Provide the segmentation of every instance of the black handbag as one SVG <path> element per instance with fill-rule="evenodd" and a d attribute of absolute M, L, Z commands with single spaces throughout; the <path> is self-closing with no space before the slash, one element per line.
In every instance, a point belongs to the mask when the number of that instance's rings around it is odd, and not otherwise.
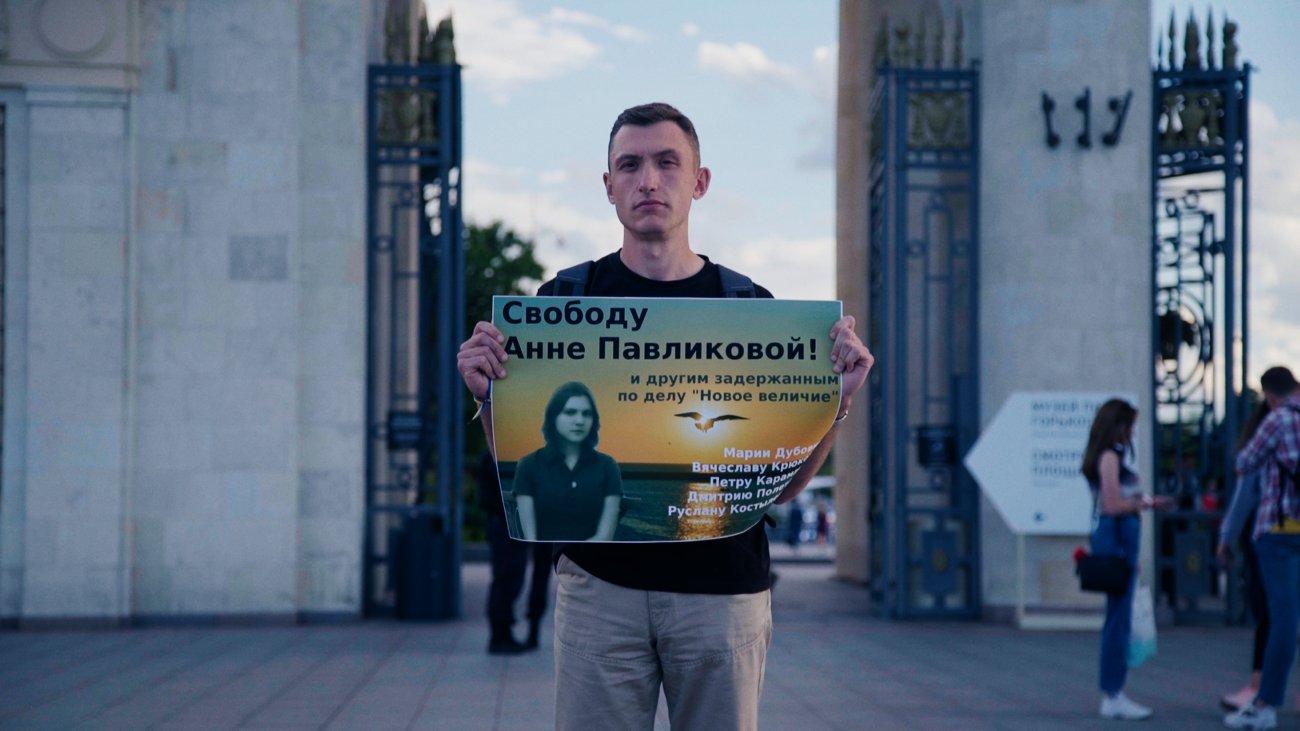
<path fill-rule="evenodd" d="M 1076 573 L 1079 577 L 1081 591 L 1110 594 L 1126 594 L 1131 584 L 1133 568 L 1125 557 L 1116 555 L 1101 555 L 1087 554 L 1076 560 Z M 1113 520 L 1117 540 L 1120 536 L 1118 523 Z M 1099 509 L 1094 503 L 1094 512 Z"/>
<path fill-rule="evenodd" d="M 1081 557 L 1076 563 L 1076 573 L 1079 577 L 1081 591 L 1096 592 L 1111 594 L 1124 594 L 1128 592 L 1132 577 L 1132 568 L 1127 559 L 1121 556 L 1089 554 Z"/>

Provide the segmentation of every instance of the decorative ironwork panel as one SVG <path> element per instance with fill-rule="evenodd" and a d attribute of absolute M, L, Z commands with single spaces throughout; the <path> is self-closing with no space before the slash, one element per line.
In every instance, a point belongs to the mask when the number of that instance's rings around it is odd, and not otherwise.
<path fill-rule="evenodd" d="M 1154 316 L 1152 331 L 1155 448 L 1153 458 L 1154 490 L 1176 498 L 1177 510 L 1155 516 L 1158 591 L 1182 622 L 1244 620 L 1239 575 L 1229 582 L 1226 597 L 1217 597 L 1217 582 L 1210 581 L 1210 535 L 1234 489 L 1234 447 L 1248 408 L 1247 366 L 1248 174 L 1248 87 L 1250 66 L 1236 67 L 1235 24 L 1225 20 L 1218 57 L 1212 16 L 1207 19 L 1204 37 L 1194 16 L 1183 28 L 1181 65 L 1177 51 L 1178 29 L 1171 16 L 1167 39 L 1161 38 L 1153 82 L 1153 230 L 1152 237 Z"/>
<path fill-rule="evenodd" d="M 460 512 L 463 441 L 463 390 L 454 366 L 464 327 L 464 244 L 461 215 L 461 110 L 460 67 L 452 64 L 370 66 L 368 76 L 368 398 L 366 564 L 363 580 L 366 616 L 450 617 L 460 614 Z"/>
<path fill-rule="evenodd" d="M 872 158 L 869 212 L 869 341 L 880 362 L 871 374 L 870 497 L 872 590 L 879 607 L 891 617 L 975 617 L 980 611 L 978 544 L 978 490 L 958 459 L 977 439 L 978 346 L 977 339 L 978 71 L 887 67 L 882 68 L 872 99 Z"/>

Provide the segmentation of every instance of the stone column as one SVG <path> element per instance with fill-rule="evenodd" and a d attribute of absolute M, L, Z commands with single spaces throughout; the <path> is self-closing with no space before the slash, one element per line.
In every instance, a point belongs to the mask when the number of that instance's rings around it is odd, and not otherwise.
<path fill-rule="evenodd" d="M 867 288 L 868 232 L 868 205 L 869 137 L 868 102 L 875 75 L 870 61 L 874 56 L 874 19 L 879 19 L 879 1 L 840 0 L 840 10 L 836 145 L 836 294 L 844 303 L 845 312 L 858 318 L 858 334 L 866 339 L 869 293 Z M 835 450 L 836 574 L 842 578 L 863 582 L 869 580 L 869 533 L 867 500 L 869 395 L 866 386 L 856 397 L 850 416 L 840 428 Z"/>
<path fill-rule="evenodd" d="M 365 234 L 366 194 L 364 105 L 366 37 L 361 31 L 367 15 L 354 0 L 325 0 L 304 6 L 305 22 L 300 54 L 302 77 L 298 90 L 298 222 L 302 251 L 298 261 L 298 507 L 297 609 L 300 614 L 357 614 L 361 609 L 362 536 L 365 500 L 366 266 Z"/>
<path fill-rule="evenodd" d="M 1009 395 L 1017 391 L 1071 390 L 1137 394 L 1143 417 L 1151 415 L 1150 323 L 1152 316 L 1150 233 L 1150 143 L 1151 25 L 1149 3 L 1126 0 L 985 0 L 979 18 L 982 35 L 981 184 L 981 423 L 986 426 Z M 1085 538 L 1030 538 L 1026 546 L 1026 604 L 1046 607 L 1076 605 L 1096 600 L 1077 592 L 1070 551 Z M 982 509 L 983 590 L 986 608 L 996 612 L 1016 604 L 1015 538 L 987 500 Z M 1119 145 L 1106 146 L 1101 138 L 1114 122 L 1106 100 L 1134 92 Z M 1043 92 L 1055 98 L 1054 126 L 1061 138 L 1058 148 L 1048 148 L 1041 102 Z M 1073 105 L 1086 89 L 1091 89 L 1091 147 L 1079 145 L 1083 116 Z M 1136 438 L 1142 459 L 1150 454 L 1152 434 L 1145 425 Z M 1151 576 L 1148 551 L 1145 576 Z"/>
<path fill-rule="evenodd" d="M 113 620 L 129 614 L 125 528 L 129 506 L 123 458 L 129 444 L 127 397 L 127 305 L 124 276 L 130 239 L 128 229 L 128 118 L 126 94 L 83 90 L 28 93 L 29 163 L 27 182 L 28 202 L 27 271 L 12 273 L 26 278 L 27 302 L 6 305 L 26 309 L 26 400 L 24 454 L 23 574 L 20 612 L 23 622 L 90 617 Z"/>
<path fill-rule="evenodd" d="M 131 225 L 134 172 L 130 94 L 139 76 L 137 2 L 64 4 L 19 0 L 5 3 L 0 79 L 5 107 L 5 388 L 3 490 L 0 494 L 0 622 L 42 625 L 65 620 L 116 623 L 130 613 L 131 408 L 134 301 L 129 287 L 135 246 Z"/>

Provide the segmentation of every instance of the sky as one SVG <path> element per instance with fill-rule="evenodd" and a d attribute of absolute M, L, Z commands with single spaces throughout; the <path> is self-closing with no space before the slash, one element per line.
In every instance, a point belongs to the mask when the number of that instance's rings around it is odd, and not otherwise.
<path fill-rule="evenodd" d="M 538 243 L 538 257 L 551 273 L 572 262 L 599 257 L 618 248 L 622 232 L 601 183 L 610 126 L 621 109 L 651 101 L 668 101 L 690 116 L 700 136 L 703 162 L 714 172 L 710 190 L 691 210 L 691 239 L 694 250 L 748 274 L 783 298 L 834 299 L 834 178 L 833 159 L 837 9 L 835 2 L 765 3 L 659 1 L 649 13 L 643 5 L 582 0 L 432 0 L 429 17 L 437 20 L 453 7 L 458 59 L 464 66 L 465 217 L 478 224 L 497 217 Z"/>
<path fill-rule="evenodd" d="M 608 130 L 619 110 L 648 101 L 668 101 L 690 115 L 700 135 L 703 161 L 713 172 L 712 188 L 692 209 L 691 239 L 694 250 L 743 271 L 784 299 L 834 299 L 834 124 L 838 21 L 837 0 L 782 2 L 661 0 L 651 6 L 595 0 L 426 0 L 431 20 L 454 13 L 458 59 L 464 66 L 464 190 L 467 221 L 483 224 L 498 219 L 537 243 L 537 255 L 549 273 L 573 262 L 598 257 L 618 248 L 622 232 L 601 187 Z M 1278 362 L 1300 369 L 1300 82 L 1293 72 L 1300 64 L 1300 0 L 1221 0 L 1212 5 L 1154 0 L 1151 56 L 1175 6 L 1180 28 L 1191 6 L 1201 21 L 1210 6 L 1220 28 L 1224 13 L 1239 24 L 1240 57 L 1257 67 L 1252 77 L 1251 374 Z"/>

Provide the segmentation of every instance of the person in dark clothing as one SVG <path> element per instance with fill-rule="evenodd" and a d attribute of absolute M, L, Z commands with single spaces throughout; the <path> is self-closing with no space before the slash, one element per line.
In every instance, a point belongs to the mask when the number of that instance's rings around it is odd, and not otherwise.
<path fill-rule="evenodd" d="M 761 524 L 743 533 L 718 540 L 637 544 L 584 542 L 559 545 L 556 563 L 556 729 L 652 728 L 661 689 L 673 729 L 756 729 L 766 654 L 771 639 L 770 562 L 766 532 Z M 670 105 L 658 103 L 628 108 L 616 118 L 609 140 L 604 187 L 623 229 L 622 247 L 588 266 L 583 296 L 719 298 L 728 295 L 722 268 L 690 248 L 688 221 L 691 205 L 708 191 L 712 172 L 701 164 L 699 139 L 690 120 Z M 841 401 L 837 418 L 775 502 L 784 503 L 794 499 L 824 462 L 855 395 L 863 385 L 874 358 L 854 331 L 856 319 L 848 315 L 829 325 L 829 372 L 840 376 Z M 458 355 L 458 368 L 477 402 L 486 405 L 492 380 L 507 377 L 503 333 L 490 322 L 479 322 Z M 743 277 L 747 297 L 770 298 L 772 293 Z M 553 279 L 541 286 L 538 295 L 566 295 Z M 492 435 L 491 409 L 480 409 L 485 433 Z"/>
<path fill-rule="evenodd" d="M 1249 537 L 1253 534 L 1254 514 L 1257 505 L 1261 472 L 1257 470 L 1238 479 L 1236 489 L 1226 514 L 1221 524 L 1217 556 L 1224 566 L 1232 559 L 1235 547 L 1240 547 L 1244 564 L 1249 605 L 1256 622 L 1252 659 L 1252 670 L 1249 682 L 1239 690 L 1222 698 L 1220 702 L 1227 710 L 1234 711 L 1252 703 L 1259 690 L 1264 654 L 1270 629 L 1268 608 L 1253 542 Z M 1267 401 L 1257 405 L 1243 427 L 1237 443 L 1238 451 L 1245 447 L 1271 409 Z M 1247 539 L 1241 540 L 1244 533 Z"/>
<path fill-rule="evenodd" d="M 540 625 L 547 605 L 553 544 L 543 542 L 527 543 L 510 538 L 505 513 L 497 467 L 490 453 L 484 453 L 479 466 L 478 478 L 480 504 L 486 516 L 492 576 L 486 609 L 490 628 L 489 654 L 516 654 L 539 647 Z M 521 644 L 513 636 L 514 605 L 524 583 L 525 569 L 531 553 L 532 574 L 527 613 L 529 628 L 526 640 Z"/>
<path fill-rule="evenodd" d="M 786 542 L 792 549 L 797 548 L 801 541 L 804 519 L 804 513 L 802 508 L 797 501 L 792 503 L 788 514 L 786 528 Z"/>

